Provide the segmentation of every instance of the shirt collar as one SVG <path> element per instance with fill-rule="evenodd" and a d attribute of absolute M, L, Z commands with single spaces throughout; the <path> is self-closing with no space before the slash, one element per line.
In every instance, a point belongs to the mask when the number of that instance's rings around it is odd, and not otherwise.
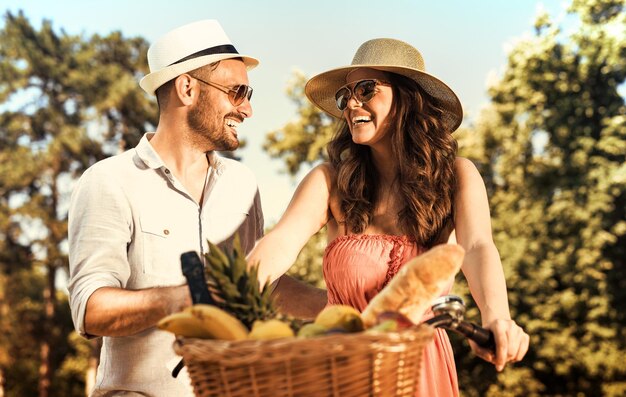
<path fill-rule="evenodd" d="M 141 139 L 135 148 L 138 157 L 151 169 L 158 169 L 166 166 L 158 154 L 151 145 L 149 141 L 154 135 L 154 132 L 146 132 Z M 226 164 L 218 154 L 214 151 L 207 152 L 210 166 L 214 168 L 219 176 L 224 170 Z"/>
<path fill-rule="evenodd" d="M 150 139 L 154 136 L 155 132 L 146 132 L 143 136 L 137 145 L 135 149 L 138 156 L 149 168 L 156 169 L 160 168 L 165 166 L 165 164 L 149 142 Z"/>

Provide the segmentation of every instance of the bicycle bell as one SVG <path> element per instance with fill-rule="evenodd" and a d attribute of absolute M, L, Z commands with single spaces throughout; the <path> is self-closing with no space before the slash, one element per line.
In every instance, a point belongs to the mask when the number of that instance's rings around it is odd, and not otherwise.
<path fill-rule="evenodd" d="M 446 295 L 438 298 L 433 301 L 431 308 L 435 316 L 444 315 L 446 314 L 452 317 L 453 322 L 457 323 L 463 320 L 465 312 L 465 307 L 463 299 L 461 297 L 454 295 Z"/>

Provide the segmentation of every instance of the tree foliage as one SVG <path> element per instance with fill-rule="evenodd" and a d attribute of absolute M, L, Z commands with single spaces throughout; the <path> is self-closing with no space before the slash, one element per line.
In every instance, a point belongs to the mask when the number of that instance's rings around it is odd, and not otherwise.
<path fill-rule="evenodd" d="M 270 132 L 266 136 L 266 140 L 262 146 L 273 158 L 281 158 L 285 163 L 286 169 L 291 176 L 296 175 L 303 164 L 311 165 L 327 158 L 325 149 L 334 132 L 333 118 L 322 112 L 306 99 L 304 92 L 304 87 L 307 77 L 297 70 L 288 84 L 287 95 L 296 107 L 296 118 L 285 125 L 282 129 Z"/>
<path fill-rule="evenodd" d="M 626 346 L 625 322 L 626 252 L 626 109 L 623 90 L 626 73 L 626 22 L 623 1 L 574 1 L 569 9 L 571 18 L 577 17 L 578 31 L 569 35 L 544 13 L 537 16 L 534 36 L 518 42 L 510 52 L 508 65 L 500 81 L 490 88 L 491 104 L 476 125 L 477 161 L 486 178 L 490 192 L 495 236 L 506 270 L 513 313 L 531 335 L 531 349 L 523 365 L 512 368 L 500 375 L 482 373 L 497 382 L 488 382 L 474 395 L 624 395 L 626 391 L 626 370 L 623 364 Z M 469 363 L 461 369 L 466 379 L 476 376 Z"/>
<path fill-rule="evenodd" d="M 84 375 L 70 370 L 70 362 L 87 362 L 81 347 L 71 336 L 72 327 L 66 295 L 56 291 L 57 271 L 67 267 L 67 205 L 73 181 L 94 162 L 136 144 L 145 130 L 156 123 L 155 107 L 138 87 L 137 79 L 145 73 L 147 43 L 142 38 L 125 38 L 119 31 L 103 36 L 84 37 L 55 31 L 49 21 L 44 21 L 40 28 L 34 27 L 23 14 L 6 12 L 0 34 L 0 233 L 0 290 L 4 295 L 0 307 L 2 314 L 0 329 L 9 331 L 0 338 L 0 375 L 5 376 L 6 396 L 37 395 L 84 395 Z"/>
<path fill-rule="evenodd" d="M 626 108 L 624 101 L 626 66 L 626 16 L 624 0 L 574 0 L 563 24 L 554 23 L 545 11 L 537 16 L 532 36 L 522 38 L 511 47 L 505 72 L 489 90 L 491 103 L 473 124 L 455 133 L 460 145 L 460 154 L 474 160 L 483 176 L 491 199 L 494 237 L 501 254 L 507 280 L 512 316 L 531 334 L 531 349 L 523 362 L 511 366 L 497 374 L 492 365 L 472 356 L 465 341 L 453 337 L 462 392 L 469 396 L 596 395 L 619 396 L 626 394 L 626 368 L 623 363 L 626 351 Z M 300 118 L 269 136 L 266 146 L 269 153 L 284 159 L 292 175 L 302 163 L 310 163 L 324 158 L 322 147 L 330 128 L 301 96 L 304 77 L 297 76 L 289 93 L 299 107 Z M 478 313 L 461 281 L 456 288 L 468 301 L 468 319 L 478 319 Z M 321 249 L 315 245 L 304 250 L 307 263 L 315 256 L 321 261 Z M 570 34 L 564 23 L 575 24 L 577 30 Z"/>

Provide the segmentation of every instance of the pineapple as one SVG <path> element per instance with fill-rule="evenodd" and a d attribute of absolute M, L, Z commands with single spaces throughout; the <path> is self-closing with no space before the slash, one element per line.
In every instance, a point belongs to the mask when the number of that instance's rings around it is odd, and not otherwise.
<path fill-rule="evenodd" d="M 235 316 L 250 330 L 255 320 L 267 320 L 279 317 L 272 295 L 272 289 L 268 279 L 261 288 L 258 281 L 258 265 L 248 267 L 245 254 L 242 250 L 238 233 L 234 239 L 232 252 L 225 252 L 209 241 L 210 252 L 204 255 L 208 263 L 205 269 L 208 287 L 210 292 L 218 303 L 219 307 Z"/>

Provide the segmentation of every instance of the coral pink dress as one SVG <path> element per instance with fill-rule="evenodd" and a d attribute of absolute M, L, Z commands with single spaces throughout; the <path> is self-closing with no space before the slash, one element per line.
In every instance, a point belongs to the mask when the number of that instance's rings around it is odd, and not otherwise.
<path fill-rule="evenodd" d="M 424 252 L 424 248 L 417 246 L 414 240 L 406 236 L 378 235 L 347 235 L 336 238 L 326 248 L 323 260 L 323 272 L 328 291 L 328 304 L 349 304 L 362 312 L 368 303 L 389 281 L 408 260 Z M 459 396 L 457 376 L 452 348 L 445 330 L 436 328 L 433 341 L 425 346 L 418 391 L 415 396 L 432 397 Z M 432 317 L 430 310 L 423 319 Z"/>

